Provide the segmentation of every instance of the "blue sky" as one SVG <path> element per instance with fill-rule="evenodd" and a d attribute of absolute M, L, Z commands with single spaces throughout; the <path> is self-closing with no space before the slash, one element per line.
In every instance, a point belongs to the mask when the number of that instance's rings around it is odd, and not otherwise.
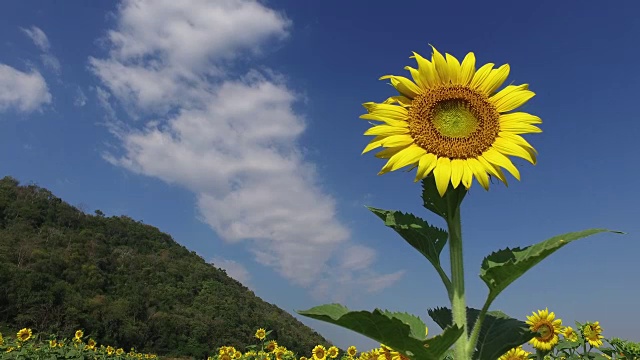
<path fill-rule="evenodd" d="M 392 88 L 377 78 L 387 74 L 404 75 L 412 50 L 430 57 L 430 44 L 461 59 L 469 51 L 476 53 L 477 63 L 511 64 L 508 82 L 527 83 L 537 95 L 523 109 L 543 118 L 543 133 L 525 136 L 539 152 L 537 166 L 515 159 L 523 181 L 511 179 L 509 189 L 495 181 L 488 193 L 475 183 L 462 207 L 468 304 L 480 308 L 487 291 L 477 275 L 482 258 L 496 249 L 528 245 L 561 233 L 598 226 L 623 231 L 628 235 L 598 235 L 569 245 L 520 278 L 492 306 L 522 320 L 534 310 L 547 307 L 568 323 L 600 320 L 605 335 L 637 340 L 638 267 L 635 263 L 639 251 L 637 137 L 640 132 L 636 106 L 640 76 L 637 44 L 639 4 L 627 0 L 609 8 L 598 2 L 491 2 L 436 2 L 410 1 L 394 6 L 382 1 L 187 1 L 55 2 L 25 0 L 0 3 L 0 173 L 48 188 L 66 201 L 92 212 L 97 208 L 109 215 L 127 215 L 168 232 L 174 239 L 239 279 L 261 297 L 290 312 L 337 300 L 353 309 L 383 308 L 413 313 L 426 320 L 433 333 L 439 332 L 426 314 L 426 308 L 448 305 L 443 287 L 431 266 L 363 206 L 411 211 L 440 226 L 444 225 L 420 206 L 420 187 L 405 171 L 375 176 L 384 163 L 370 155 L 359 155 L 368 140 L 362 133 L 370 126 L 359 118 L 364 101 L 381 101 L 394 94 Z M 376 343 L 327 324 L 300 318 L 338 345 L 370 348 Z"/>

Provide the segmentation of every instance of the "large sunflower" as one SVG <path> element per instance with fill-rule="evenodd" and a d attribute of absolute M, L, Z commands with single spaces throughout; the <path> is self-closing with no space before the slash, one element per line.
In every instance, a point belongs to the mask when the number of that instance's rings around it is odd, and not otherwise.
<path fill-rule="evenodd" d="M 411 74 L 413 81 L 405 77 L 389 75 L 380 78 L 389 79 L 399 94 L 381 103 L 368 102 L 362 105 L 369 111 L 360 118 L 380 122 L 364 133 L 376 137 L 366 146 L 363 153 L 382 147 L 386 148 L 375 155 L 380 158 L 389 159 L 379 174 L 397 170 L 406 166 L 417 167 L 416 182 L 433 172 L 440 195 L 444 194 L 450 182 L 455 189 L 461 184 L 469 189 L 474 177 L 488 191 L 490 175 L 507 183 L 501 168 L 505 169 L 519 180 L 520 173 L 507 156 L 517 156 L 536 164 L 536 151 L 520 134 L 542 132 L 535 124 L 542 123 L 539 117 L 523 112 L 511 112 L 536 95 L 528 89 L 528 85 L 509 85 L 496 92 L 506 79 L 510 69 L 507 63 L 494 70 L 494 63 L 488 63 L 476 70 L 474 53 L 468 53 L 461 63 L 450 54 L 441 55 L 434 47 L 431 62 L 414 52 L 419 69 L 405 67 Z"/>
<path fill-rule="evenodd" d="M 539 335 L 530 340 L 530 342 L 534 348 L 544 351 L 550 351 L 559 341 L 559 337 L 558 335 L 562 329 L 562 319 L 555 319 L 555 314 L 546 309 L 544 310 L 539 310 L 538 313 L 533 312 L 532 316 L 527 316 L 527 320 L 526 322 L 530 327 L 530 331 L 539 333 Z"/>

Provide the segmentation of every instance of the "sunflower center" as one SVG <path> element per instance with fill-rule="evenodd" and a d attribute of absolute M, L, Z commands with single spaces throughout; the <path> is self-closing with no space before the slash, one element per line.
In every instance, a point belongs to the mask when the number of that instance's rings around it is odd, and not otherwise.
<path fill-rule="evenodd" d="M 453 159 L 464 159 L 477 157 L 489 149 L 498 136 L 499 130 L 499 114 L 495 107 L 485 95 L 466 86 L 456 85 L 447 85 L 435 88 L 416 96 L 413 100 L 409 109 L 409 130 L 416 144 L 439 157 L 447 157 Z"/>
<path fill-rule="evenodd" d="M 551 325 L 546 323 L 543 323 L 538 327 L 534 330 L 541 334 L 539 338 L 537 339 L 543 342 L 549 342 L 553 337 L 554 333 L 553 329 Z"/>

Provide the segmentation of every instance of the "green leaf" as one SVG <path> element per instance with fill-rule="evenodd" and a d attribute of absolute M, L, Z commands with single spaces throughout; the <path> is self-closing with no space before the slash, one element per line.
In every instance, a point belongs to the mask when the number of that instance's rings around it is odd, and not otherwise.
<path fill-rule="evenodd" d="M 449 214 L 448 200 L 452 201 L 453 208 L 459 207 L 467 192 L 464 186 L 460 185 L 454 190 L 450 184 L 444 196 L 440 196 L 435 183 L 435 178 L 432 174 L 422 180 L 423 190 L 422 194 L 423 206 L 427 209 L 446 220 Z"/>
<path fill-rule="evenodd" d="M 554 237 L 534 245 L 521 249 L 520 248 L 499 250 L 484 258 L 481 268 L 480 277 L 489 287 L 489 298 L 492 300 L 510 284 L 521 276 L 527 271 L 554 252 L 572 241 L 592 235 L 604 232 L 622 233 L 605 229 L 590 229 L 588 230 L 568 233 Z"/>
<path fill-rule="evenodd" d="M 452 346 L 462 333 L 462 329 L 454 326 L 446 328 L 441 335 L 425 340 L 425 332 L 426 326 L 418 317 L 408 314 L 383 311 L 377 309 L 372 312 L 364 311 L 350 311 L 345 307 L 339 304 L 328 304 L 297 312 L 298 314 L 337 325 L 354 331 L 379 342 L 413 359 L 428 359 L 439 360 L 444 353 Z"/>
<path fill-rule="evenodd" d="M 535 333 L 530 331 L 527 324 L 524 322 L 510 317 L 500 311 L 489 311 L 486 315 L 481 327 L 473 358 L 475 360 L 495 360 L 508 351 L 513 348 L 523 344 L 534 337 Z M 451 310 L 447 308 L 438 308 L 427 310 L 430 316 L 442 329 L 453 324 L 452 319 Z M 467 308 L 467 317 L 468 327 L 472 328 L 481 311 L 479 309 Z"/>
<path fill-rule="evenodd" d="M 573 342 L 568 340 L 564 340 L 564 339 L 559 341 L 555 348 L 557 350 L 574 349 L 580 346 L 580 343 L 578 342 Z"/>

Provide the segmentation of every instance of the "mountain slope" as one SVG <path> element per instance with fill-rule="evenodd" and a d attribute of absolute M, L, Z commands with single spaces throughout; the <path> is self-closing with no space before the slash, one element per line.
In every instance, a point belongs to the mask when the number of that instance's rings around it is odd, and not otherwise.
<path fill-rule="evenodd" d="M 67 336 L 77 329 L 84 329 L 85 333 L 100 343 L 107 343 L 128 349 L 134 345 L 137 350 L 164 355 L 188 355 L 203 358 L 220 345 L 231 345 L 241 350 L 247 345 L 255 344 L 254 333 L 258 327 L 273 329 L 272 338 L 300 355 L 307 355 L 316 344 L 330 345 L 328 341 L 281 309 L 258 298 L 251 291 L 172 239 L 169 235 L 125 216 L 107 218 L 98 210 L 95 215 L 87 215 L 59 199 L 47 190 L 33 185 L 20 186 L 18 181 L 10 177 L 0 179 L 0 327 L 15 329 L 29 327 L 41 334 L 55 333 Z"/>

